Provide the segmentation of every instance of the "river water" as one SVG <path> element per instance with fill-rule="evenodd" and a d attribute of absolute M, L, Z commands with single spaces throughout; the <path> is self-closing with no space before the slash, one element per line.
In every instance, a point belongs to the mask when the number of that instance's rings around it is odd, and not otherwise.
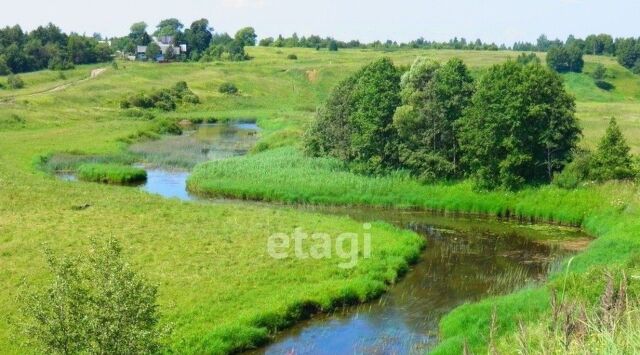
<path fill-rule="evenodd" d="M 341 309 L 333 313 L 317 315 L 275 335 L 272 343 L 250 354 L 401 354 L 426 353 L 437 341 L 438 322 L 442 316 L 460 304 L 477 300 L 492 295 L 503 294 L 543 281 L 548 272 L 564 258 L 587 245 L 590 239 L 576 229 L 533 225 L 521 225 L 489 219 L 444 217 L 425 212 L 370 208 L 299 207 L 305 209 L 328 214 L 347 215 L 356 220 L 367 222 L 382 220 L 419 233 L 428 241 L 419 262 L 403 278 L 378 300 L 367 304 Z M 132 146 L 130 150 L 144 157 L 148 180 L 140 188 L 148 192 L 166 197 L 190 201 L 200 199 L 186 191 L 186 180 L 189 174 L 188 169 L 199 162 L 225 158 L 245 154 L 256 141 L 259 130 L 255 124 L 234 124 L 204 125 L 182 136 L 165 138 Z M 178 160 L 182 166 L 176 166 Z"/>

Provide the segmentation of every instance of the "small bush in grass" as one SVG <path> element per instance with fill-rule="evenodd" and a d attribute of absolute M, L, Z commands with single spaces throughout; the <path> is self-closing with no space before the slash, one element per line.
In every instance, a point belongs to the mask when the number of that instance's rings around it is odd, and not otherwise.
<path fill-rule="evenodd" d="M 234 84 L 229 82 L 222 83 L 219 87 L 218 91 L 221 93 L 225 94 L 234 95 L 238 93 L 238 89 Z"/>
<path fill-rule="evenodd" d="M 173 120 L 167 119 L 160 119 L 156 121 L 153 131 L 159 134 L 165 134 L 178 135 L 182 134 L 182 130 L 178 124 L 178 123 Z"/>
<path fill-rule="evenodd" d="M 112 184 L 127 184 L 141 182 L 145 181 L 147 177 L 146 171 L 143 169 L 125 165 L 111 164 L 91 163 L 80 165 L 77 170 L 77 175 L 79 180 Z"/>
<path fill-rule="evenodd" d="M 150 94 L 138 93 L 126 98 L 120 102 L 120 106 L 122 109 L 137 108 L 147 109 L 156 108 L 165 111 L 172 111 L 176 109 L 178 103 L 184 103 L 197 104 L 200 102 L 199 97 L 192 92 L 188 87 L 186 82 L 182 81 L 177 83 L 172 87 L 158 90 Z"/>
<path fill-rule="evenodd" d="M 612 90 L 614 87 L 614 85 L 604 80 L 596 80 L 594 82 L 597 87 L 603 90 L 608 91 Z"/>
<path fill-rule="evenodd" d="M 19 75 L 10 74 L 7 78 L 7 84 L 9 88 L 14 89 L 20 89 L 24 87 L 24 82 Z"/>
<path fill-rule="evenodd" d="M 296 54 L 289 54 L 287 57 L 287 59 L 292 60 L 297 60 L 298 58 Z"/>
<path fill-rule="evenodd" d="M 160 316 L 157 301 L 157 287 L 151 284 L 131 267 L 122 255 L 122 248 L 116 240 L 110 239 L 105 243 L 93 242 L 93 249 L 81 256 L 60 258 L 47 251 L 47 262 L 53 278 L 40 289 L 20 294 L 22 317 L 19 321 L 30 344 L 36 347 L 43 353 L 62 354 L 80 353 L 93 354 L 148 354 L 162 352 L 163 340 L 169 333 L 169 328 L 159 326 Z"/>
<path fill-rule="evenodd" d="M 586 181 L 590 175 L 590 170 L 592 155 L 590 151 L 578 149 L 573 154 L 573 160 L 565 166 L 562 172 L 555 174 L 553 180 L 553 184 L 564 189 L 574 189 L 582 182 Z"/>

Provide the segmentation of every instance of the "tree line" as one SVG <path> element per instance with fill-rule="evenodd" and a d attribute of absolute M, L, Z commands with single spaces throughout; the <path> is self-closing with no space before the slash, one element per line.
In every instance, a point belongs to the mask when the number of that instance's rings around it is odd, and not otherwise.
<path fill-rule="evenodd" d="M 577 38 L 571 35 L 564 42 L 558 39 L 550 40 L 544 35 L 540 35 L 535 44 L 526 42 L 516 42 L 512 48 L 516 51 L 536 51 L 549 52 L 555 55 L 565 56 L 576 55 L 580 53 L 591 55 L 602 55 L 615 56 L 620 64 L 625 67 L 632 70 L 637 74 L 640 74 L 640 38 L 614 38 L 610 35 L 606 34 L 601 34 L 597 35 L 590 35 L 583 39 Z"/>
<path fill-rule="evenodd" d="M 474 41 L 467 42 L 465 38 L 455 38 L 445 42 L 429 41 L 422 38 L 406 43 L 400 43 L 391 40 L 381 41 L 377 40 L 369 43 L 364 43 L 358 40 L 343 41 L 334 39 L 333 37 L 322 37 L 318 35 L 302 36 L 298 36 L 296 32 L 289 37 L 284 38 L 281 34 L 277 38 L 271 37 L 262 38 L 259 42 L 259 46 L 267 47 L 308 48 L 336 50 L 350 48 L 390 49 L 405 48 L 442 49 L 492 50 L 507 50 L 508 48 L 504 45 L 499 46 L 494 43 L 485 43 L 478 39 Z"/>
<path fill-rule="evenodd" d="M 50 23 L 45 26 L 41 26 L 30 32 L 26 32 L 18 25 L 0 29 L 0 75 L 6 75 L 12 73 L 19 73 L 47 69 L 60 70 L 69 69 L 78 64 L 87 64 L 110 61 L 112 52 L 110 46 L 105 42 L 101 42 L 99 37 L 89 37 L 75 33 L 66 34 L 58 27 Z"/>
<path fill-rule="evenodd" d="M 535 60 L 522 65 L 521 61 L 511 61 L 493 66 L 475 81 L 461 60 L 454 58 L 443 64 L 424 58 L 418 58 L 409 69 L 404 72 L 386 57 L 367 65 L 337 85 L 317 114 L 316 119 L 305 135 L 305 151 L 312 156 L 331 156 L 345 161 L 353 171 L 371 174 L 382 174 L 392 171 L 403 170 L 425 182 L 471 178 L 480 189 L 506 188 L 516 189 L 527 184 L 549 183 L 573 159 L 581 133 L 575 114 L 574 98 L 566 92 L 561 77 Z"/>

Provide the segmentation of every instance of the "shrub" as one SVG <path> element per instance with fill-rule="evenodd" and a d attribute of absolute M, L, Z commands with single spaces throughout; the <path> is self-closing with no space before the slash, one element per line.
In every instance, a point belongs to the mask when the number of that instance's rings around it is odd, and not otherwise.
<path fill-rule="evenodd" d="M 27 339 L 43 353 L 62 354 L 78 353 L 95 354 L 143 354 L 161 352 L 161 338 L 167 333 L 158 326 L 160 318 L 157 302 L 157 288 L 149 283 L 135 271 L 131 267 L 122 257 L 122 249 L 117 241 L 110 239 L 102 245 L 94 241 L 92 251 L 81 256 L 75 257 L 57 258 L 47 251 L 47 263 L 54 277 L 43 289 L 31 292 L 20 298 L 23 317 L 22 322 Z"/>
<path fill-rule="evenodd" d="M 522 53 L 517 57 L 516 61 L 521 64 L 526 65 L 531 63 L 538 64 L 540 63 L 540 59 L 538 57 L 535 53 Z"/>
<path fill-rule="evenodd" d="M 9 88 L 14 89 L 20 89 L 24 87 L 24 82 L 19 75 L 9 74 L 7 78 L 7 84 Z"/>
<path fill-rule="evenodd" d="M 147 176 L 146 171 L 143 169 L 125 165 L 115 164 L 87 163 L 79 166 L 77 170 L 77 175 L 80 180 L 93 182 L 97 182 L 111 184 L 128 184 L 142 182 L 146 180 Z"/>
<path fill-rule="evenodd" d="M 607 72 L 606 68 L 605 66 L 601 64 L 597 64 L 596 68 L 594 70 L 591 74 L 592 78 L 597 81 L 600 80 L 604 80 L 606 76 Z"/>
<path fill-rule="evenodd" d="M 298 58 L 296 54 L 289 54 L 287 57 L 287 59 L 292 60 L 297 60 Z"/>
<path fill-rule="evenodd" d="M 614 85 L 604 80 L 597 80 L 594 82 L 597 87 L 603 90 L 608 91 L 612 90 L 614 87 Z"/>
<path fill-rule="evenodd" d="M 220 85 L 218 90 L 220 93 L 232 95 L 237 94 L 239 90 L 238 89 L 234 84 L 229 82 L 226 82 Z"/>
<path fill-rule="evenodd" d="M 181 128 L 174 120 L 166 119 L 161 119 L 156 122 L 153 129 L 155 133 L 162 134 L 166 134 L 179 135 L 183 132 Z"/>

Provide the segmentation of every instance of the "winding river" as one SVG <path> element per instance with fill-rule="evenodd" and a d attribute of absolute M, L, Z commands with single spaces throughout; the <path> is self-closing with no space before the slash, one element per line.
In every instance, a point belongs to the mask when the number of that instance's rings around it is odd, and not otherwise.
<path fill-rule="evenodd" d="M 533 225 L 522 225 L 490 219 L 441 217 L 428 212 L 407 211 L 375 208 L 299 207 L 322 213 L 344 215 L 363 222 L 382 220 L 417 232 L 427 240 L 427 245 L 419 261 L 403 279 L 378 300 L 367 304 L 341 309 L 335 313 L 318 315 L 276 335 L 274 342 L 250 354 L 367 354 L 371 353 L 394 354 L 425 353 L 437 342 L 438 319 L 456 306 L 492 295 L 503 294 L 544 280 L 550 269 L 559 265 L 559 261 L 587 245 L 590 239 L 576 229 Z M 150 193 L 183 200 L 200 200 L 186 191 L 187 168 L 198 162 L 245 154 L 257 140 L 259 128 L 250 123 L 203 125 L 181 136 L 133 145 L 130 150 L 144 157 L 148 178 L 140 188 Z M 173 161 L 190 162 L 182 168 L 171 165 Z"/>

